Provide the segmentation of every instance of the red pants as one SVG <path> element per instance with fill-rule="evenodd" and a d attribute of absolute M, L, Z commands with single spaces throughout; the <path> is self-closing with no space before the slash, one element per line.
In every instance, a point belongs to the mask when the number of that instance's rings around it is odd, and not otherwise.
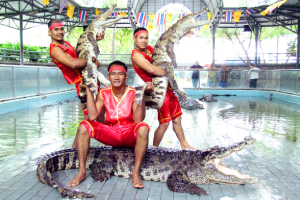
<path fill-rule="evenodd" d="M 177 118 L 182 115 L 182 113 L 180 105 L 177 97 L 175 93 L 169 88 L 168 87 L 164 103 L 160 109 L 158 109 L 158 119 L 160 124 L 162 124 L 170 121 Z"/>
<path fill-rule="evenodd" d="M 90 137 L 91 137 L 97 140 L 102 143 L 115 147 L 128 147 L 132 148 L 135 147 L 138 129 L 143 126 L 147 126 L 149 131 L 150 131 L 150 129 L 149 125 L 143 122 L 137 123 L 139 124 L 120 125 L 118 124 L 111 126 L 106 125 L 95 121 L 85 120 L 80 123 L 85 126 L 89 133 Z"/>

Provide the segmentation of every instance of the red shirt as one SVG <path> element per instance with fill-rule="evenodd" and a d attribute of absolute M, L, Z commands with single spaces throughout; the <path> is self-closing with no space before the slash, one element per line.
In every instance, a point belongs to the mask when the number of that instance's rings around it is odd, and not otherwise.
<path fill-rule="evenodd" d="M 117 124 L 124 125 L 134 124 L 132 104 L 135 99 L 135 92 L 134 88 L 128 86 L 122 98 L 119 102 L 113 92 L 111 87 L 106 87 L 108 88 L 101 89 L 100 93 L 102 100 L 103 98 L 105 108 L 106 110 L 106 119 L 105 124 L 112 126 Z"/>
<path fill-rule="evenodd" d="M 144 82 L 152 82 L 152 75 L 150 74 L 144 70 L 136 66 L 133 62 L 132 60 L 132 62 L 133 66 L 135 71 L 141 78 Z M 149 61 L 151 63 L 152 63 L 152 59 L 153 49 L 151 46 L 147 46 L 146 49 L 149 53 L 150 56 L 149 56 L 144 52 L 139 51 L 135 49 L 132 50 L 131 61 L 132 59 L 132 58 L 135 53 L 139 53 L 143 55 L 145 59 Z"/>
<path fill-rule="evenodd" d="M 68 83 L 69 84 L 74 84 L 74 83 L 82 80 L 82 76 L 81 71 L 76 69 L 72 69 L 66 66 L 54 59 L 51 55 L 51 53 L 54 47 L 58 47 L 62 49 L 73 58 L 77 58 L 76 52 L 75 51 L 71 44 L 66 41 L 65 40 L 65 44 L 69 45 L 68 46 L 52 43 L 50 45 L 50 55 L 53 61 L 59 68 L 62 72 L 63 75 Z"/>

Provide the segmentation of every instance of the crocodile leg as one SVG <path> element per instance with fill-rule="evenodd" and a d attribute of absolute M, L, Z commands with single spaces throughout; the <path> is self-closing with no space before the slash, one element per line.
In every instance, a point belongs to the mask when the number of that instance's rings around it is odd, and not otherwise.
<path fill-rule="evenodd" d="M 184 172 L 178 171 L 173 171 L 169 176 L 167 180 L 167 184 L 170 190 L 174 192 L 185 193 L 195 194 L 199 196 L 204 195 L 208 195 L 206 191 L 202 188 L 198 187 L 196 184 L 192 183 L 189 181 L 187 176 Z"/>
<path fill-rule="evenodd" d="M 138 105 L 141 105 L 142 103 L 143 98 L 144 94 L 144 92 L 147 86 L 148 86 L 146 83 L 142 85 L 137 85 L 135 88 L 135 94 L 136 100 Z"/>
<path fill-rule="evenodd" d="M 91 32 L 88 32 L 87 37 L 91 44 L 93 45 L 95 54 L 98 55 L 100 52 L 98 44 L 95 38 L 97 37 L 94 36 L 94 32 L 93 31 L 89 31 Z"/>
<path fill-rule="evenodd" d="M 106 155 L 102 155 L 104 156 L 101 156 L 101 160 L 95 160 L 91 166 L 90 167 L 92 171 L 91 174 L 92 178 L 96 181 L 100 182 L 105 181 L 109 179 L 111 174 L 115 171 L 116 163 L 117 162 L 115 157 L 111 155 L 110 156 Z"/>

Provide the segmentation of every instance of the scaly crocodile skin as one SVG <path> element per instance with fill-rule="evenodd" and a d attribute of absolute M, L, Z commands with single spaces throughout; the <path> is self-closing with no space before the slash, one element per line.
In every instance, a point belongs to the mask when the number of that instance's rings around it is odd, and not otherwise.
<path fill-rule="evenodd" d="M 204 109 L 203 105 L 200 103 L 195 99 L 193 99 L 189 97 L 188 97 L 185 99 L 179 98 L 179 102 L 182 109 L 183 108 L 191 110 L 201 108 L 199 109 Z"/>
<path fill-rule="evenodd" d="M 80 37 L 77 43 L 76 51 L 78 58 L 82 58 L 86 59 L 87 66 L 82 69 L 83 84 L 88 86 L 92 92 L 95 100 L 98 93 L 97 79 L 103 86 L 110 86 L 110 82 L 106 79 L 104 75 L 97 71 L 97 67 L 93 61 L 93 57 L 96 58 L 100 52 L 96 39 L 96 37 L 101 35 L 105 30 L 108 27 L 118 22 L 122 17 L 120 16 L 114 19 L 106 20 L 109 15 L 115 8 L 118 4 L 113 4 L 112 7 L 105 12 L 97 16 L 90 24 L 85 31 Z M 86 104 L 86 91 L 80 91 L 80 95 L 81 103 Z"/>
<path fill-rule="evenodd" d="M 207 102 L 217 102 L 217 99 L 214 98 L 214 95 L 208 94 L 204 95 L 203 94 L 202 98 L 198 99 L 201 100 L 203 100 Z"/>
<path fill-rule="evenodd" d="M 242 150 L 246 145 L 250 145 L 256 142 L 254 138 L 248 136 L 242 141 L 227 147 L 214 146 L 203 151 L 199 150 L 180 150 L 168 148 L 156 147 L 150 147 L 148 148 L 141 167 L 141 178 L 144 180 L 153 181 L 166 182 L 170 190 L 176 192 L 195 194 L 199 195 L 206 194 L 205 190 L 196 185 L 220 183 L 218 184 L 224 184 L 237 185 L 256 182 L 258 180 L 249 176 L 242 179 L 232 175 L 226 175 L 218 170 L 214 162 L 228 156 L 233 152 Z M 134 167 L 134 149 L 126 148 L 98 147 L 91 147 L 88 153 L 86 168 L 92 170 L 91 176 L 97 181 L 105 181 L 112 175 L 125 178 L 130 178 Z M 37 176 L 38 180 L 47 185 L 57 188 L 63 197 L 68 196 L 72 198 L 87 198 L 94 197 L 94 195 L 72 189 L 62 185 L 52 177 L 51 173 L 55 171 L 69 169 L 74 169 L 79 167 L 78 153 L 76 149 L 65 149 L 67 150 L 58 151 L 44 156 L 39 160 L 37 170 Z"/>

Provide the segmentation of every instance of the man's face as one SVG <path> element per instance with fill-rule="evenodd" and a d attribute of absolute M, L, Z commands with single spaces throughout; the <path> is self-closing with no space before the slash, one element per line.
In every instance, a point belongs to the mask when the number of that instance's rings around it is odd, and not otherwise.
<path fill-rule="evenodd" d="M 126 83 L 128 76 L 124 71 L 120 70 L 112 70 L 107 76 L 107 77 L 110 81 L 112 86 L 115 87 L 120 87 L 126 84 Z"/>
<path fill-rule="evenodd" d="M 195 66 L 198 66 L 198 61 L 196 61 L 195 64 Z"/>
<path fill-rule="evenodd" d="M 134 41 L 136 45 L 139 49 L 146 49 L 146 48 L 148 44 L 148 33 L 141 33 L 132 39 L 134 40 Z"/>
<path fill-rule="evenodd" d="M 64 40 L 64 37 L 65 31 L 63 26 L 59 26 L 54 28 L 53 29 L 48 31 L 49 35 L 53 40 L 62 41 Z"/>

